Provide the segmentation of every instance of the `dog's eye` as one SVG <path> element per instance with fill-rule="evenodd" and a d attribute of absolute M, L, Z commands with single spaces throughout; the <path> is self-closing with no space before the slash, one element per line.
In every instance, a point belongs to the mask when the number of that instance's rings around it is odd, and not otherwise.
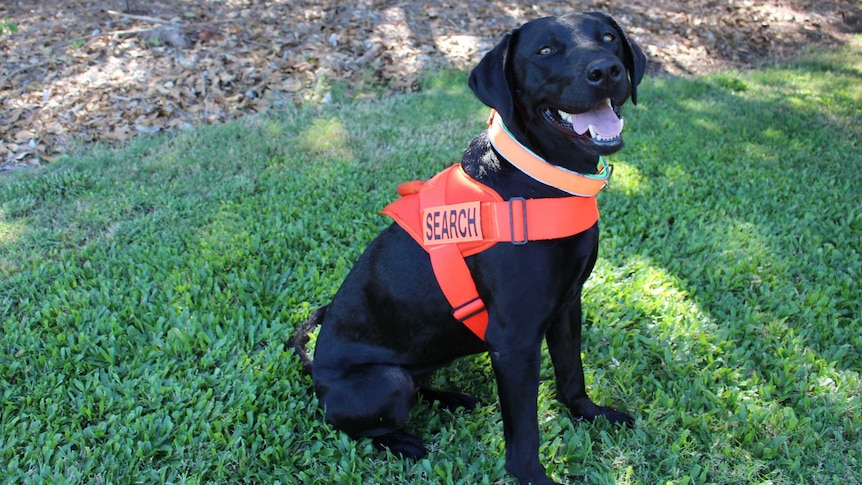
<path fill-rule="evenodd" d="M 613 42 L 616 38 L 613 34 L 609 33 L 605 33 L 602 37 L 602 41 L 606 43 L 609 43 Z"/>
<path fill-rule="evenodd" d="M 538 54 L 544 56 L 552 54 L 554 51 L 553 47 L 545 46 L 538 50 Z"/>

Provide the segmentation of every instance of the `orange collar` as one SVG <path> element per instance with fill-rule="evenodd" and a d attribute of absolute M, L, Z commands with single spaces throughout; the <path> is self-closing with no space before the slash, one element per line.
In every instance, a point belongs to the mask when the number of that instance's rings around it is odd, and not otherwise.
<path fill-rule="evenodd" d="M 496 110 L 492 110 L 488 123 L 490 140 L 494 148 L 514 166 L 532 178 L 546 185 L 557 188 L 572 195 L 587 197 L 594 196 L 607 186 L 612 173 L 612 166 L 600 156 L 597 173 L 593 175 L 580 173 L 568 170 L 548 162 L 517 141 L 507 128 Z"/>

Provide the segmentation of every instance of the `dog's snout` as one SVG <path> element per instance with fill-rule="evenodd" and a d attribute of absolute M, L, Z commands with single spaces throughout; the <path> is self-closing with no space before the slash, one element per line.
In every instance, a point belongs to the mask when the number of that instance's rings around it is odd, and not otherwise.
<path fill-rule="evenodd" d="M 624 76 L 625 68 L 619 60 L 613 59 L 602 59 L 589 63 L 586 69 L 586 75 L 588 83 L 596 87 L 609 88 L 621 80 Z"/>

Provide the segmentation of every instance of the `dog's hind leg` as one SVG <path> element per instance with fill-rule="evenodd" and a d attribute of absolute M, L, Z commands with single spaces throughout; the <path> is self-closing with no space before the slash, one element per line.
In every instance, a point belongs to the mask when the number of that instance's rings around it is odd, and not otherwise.
<path fill-rule="evenodd" d="M 315 369 L 316 386 L 324 407 L 326 418 L 335 428 L 345 431 L 353 438 L 370 437 L 377 448 L 390 450 L 393 454 L 408 458 L 424 457 L 426 453 L 421 439 L 402 430 L 409 416 L 410 410 L 416 401 L 417 387 L 413 378 L 406 370 L 398 366 L 371 364 L 354 367 L 339 375 L 337 379 L 327 379 L 326 374 Z"/>

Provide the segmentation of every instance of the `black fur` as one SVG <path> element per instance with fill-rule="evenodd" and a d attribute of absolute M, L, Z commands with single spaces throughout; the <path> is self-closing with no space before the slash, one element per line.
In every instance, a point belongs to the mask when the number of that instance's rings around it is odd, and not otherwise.
<path fill-rule="evenodd" d="M 464 394 L 421 389 L 422 380 L 457 357 L 489 351 L 497 382 L 506 443 L 506 469 L 523 483 L 552 484 L 540 462 L 537 405 L 541 342 L 545 338 L 555 370 L 558 399 L 567 406 L 573 417 L 591 420 L 601 416 L 613 423 L 634 424 L 629 415 L 593 403 L 586 394 L 581 357 L 581 290 L 597 259 L 599 225 L 577 235 L 559 240 L 532 242 L 521 247 L 502 242 L 466 260 L 490 315 L 484 343 L 452 316 L 452 310 L 436 282 L 427 253 L 405 232 L 394 223 L 374 239 L 353 267 L 331 303 L 314 313 L 290 341 L 303 358 L 303 368 L 312 372 L 314 385 L 329 423 L 355 437 L 371 437 L 376 445 L 408 458 L 425 455 L 421 439 L 403 430 L 410 410 L 419 395 L 443 401 L 445 406 L 472 408 L 476 400 Z M 609 97 L 617 107 L 634 98 L 647 63 L 639 46 L 629 39 L 613 19 L 599 12 L 545 18 L 526 23 L 508 35 L 482 59 L 470 75 L 469 85 L 479 99 L 498 111 L 519 141 L 552 163 L 582 173 L 595 172 L 599 156 L 619 151 L 623 144 L 594 144 L 588 138 L 566 135 L 547 121 L 542 114 L 547 107 L 573 113 L 585 112 Z M 487 131 L 474 138 L 460 162 L 469 175 L 496 190 L 504 199 L 566 196 L 562 191 L 538 182 L 518 170 L 491 148 Z M 308 331 L 321 323 L 313 364 L 304 351 Z"/>

